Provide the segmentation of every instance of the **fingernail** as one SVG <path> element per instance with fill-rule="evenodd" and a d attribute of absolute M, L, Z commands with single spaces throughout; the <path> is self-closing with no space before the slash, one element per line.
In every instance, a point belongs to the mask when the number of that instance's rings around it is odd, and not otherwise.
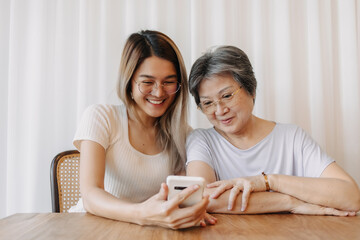
<path fill-rule="evenodd" d="M 245 209 L 245 207 L 243 205 L 241 208 L 242 213 Z"/>
<path fill-rule="evenodd" d="M 199 185 L 195 185 L 194 184 L 193 189 L 199 189 Z"/>
<path fill-rule="evenodd" d="M 211 193 L 210 198 L 214 199 L 216 197 L 214 196 L 216 195 L 212 194 Z"/>
<path fill-rule="evenodd" d="M 228 209 L 229 211 L 233 209 L 232 208 L 231 205 L 228 205 Z"/>

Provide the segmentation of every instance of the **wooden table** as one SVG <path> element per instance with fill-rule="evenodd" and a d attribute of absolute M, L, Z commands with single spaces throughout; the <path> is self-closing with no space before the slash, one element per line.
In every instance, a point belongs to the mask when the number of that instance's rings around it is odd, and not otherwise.
<path fill-rule="evenodd" d="M 345 239 L 349 240 L 360 239 L 360 215 L 353 217 L 309 216 L 286 214 L 242 215 L 231 215 L 215 214 L 219 221 L 216 225 L 203 228 L 199 227 L 182 230 L 176 230 L 166 229 L 159 227 L 145 227 L 133 224 L 111 220 L 84 213 L 41 213 L 35 214 L 26 213 L 24 214 L 16 214 L 0 220 L 0 239 L 116 239 L 205 239 L 209 240 L 218 239 L 258 239 L 262 240 L 275 239 Z"/>

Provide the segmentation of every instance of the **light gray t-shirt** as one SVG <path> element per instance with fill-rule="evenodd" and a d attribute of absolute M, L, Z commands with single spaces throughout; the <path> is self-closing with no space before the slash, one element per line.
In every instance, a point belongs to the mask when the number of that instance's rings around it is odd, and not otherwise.
<path fill-rule="evenodd" d="M 271 133 L 258 143 L 249 149 L 243 150 L 237 148 L 228 141 L 213 128 L 207 129 L 196 129 L 188 136 L 186 145 L 187 155 L 187 163 L 198 160 L 206 163 L 214 169 L 218 181 L 222 180 L 248 176 L 260 175 L 263 171 L 268 174 L 281 174 L 306 177 L 319 177 L 325 168 L 334 160 L 323 152 L 318 144 L 302 129 L 295 125 L 277 123 Z"/>

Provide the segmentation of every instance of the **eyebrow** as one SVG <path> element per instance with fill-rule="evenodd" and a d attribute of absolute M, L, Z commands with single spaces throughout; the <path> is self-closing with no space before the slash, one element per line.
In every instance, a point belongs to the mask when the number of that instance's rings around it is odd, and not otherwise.
<path fill-rule="evenodd" d="M 233 86 L 229 86 L 227 87 L 226 87 L 219 91 L 216 95 L 219 95 L 224 92 L 230 88 L 234 87 Z M 208 99 L 211 97 L 205 96 L 199 96 L 199 98 L 204 98 Z"/>
<path fill-rule="evenodd" d="M 157 79 L 153 76 L 145 74 L 138 75 L 140 76 L 138 77 L 142 78 Z M 177 75 L 175 74 L 167 76 L 163 79 L 177 78 Z"/>

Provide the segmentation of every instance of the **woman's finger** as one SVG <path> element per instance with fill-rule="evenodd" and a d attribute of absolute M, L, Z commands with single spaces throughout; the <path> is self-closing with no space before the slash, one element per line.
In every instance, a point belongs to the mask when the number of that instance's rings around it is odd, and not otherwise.
<path fill-rule="evenodd" d="M 356 212 L 347 212 L 349 213 L 348 216 L 356 216 Z"/>
<path fill-rule="evenodd" d="M 227 184 L 223 184 L 221 185 L 211 194 L 211 198 L 216 199 L 218 197 L 227 190 L 232 188 L 233 186 L 234 185 Z"/>
<path fill-rule="evenodd" d="M 236 201 L 238 194 L 239 196 L 240 190 L 240 189 L 238 185 L 235 185 L 231 190 L 230 192 L 228 204 L 228 209 L 229 211 L 233 209 L 234 205 L 234 204 Z"/>
<path fill-rule="evenodd" d="M 173 211 L 172 214 L 176 215 L 173 220 L 170 227 L 173 228 L 183 228 L 193 226 L 198 226 L 205 217 L 206 212 L 206 208 L 209 202 L 208 196 L 206 196 L 198 203 L 192 206 L 184 208 L 179 208 Z"/>
<path fill-rule="evenodd" d="M 204 216 L 202 215 L 198 216 L 195 216 L 197 217 L 192 216 L 185 218 L 177 219 L 179 220 L 173 223 L 172 223 L 170 227 L 174 229 L 180 229 L 187 228 L 195 226 L 206 226 L 206 224 L 204 222 Z"/>
<path fill-rule="evenodd" d="M 213 225 L 217 223 L 217 218 L 213 216 L 208 213 L 205 213 L 205 218 L 204 216 L 205 223 Z"/>
<path fill-rule="evenodd" d="M 329 208 L 325 207 L 324 210 L 325 215 L 343 216 L 348 216 L 350 215 L 348 211 L 343 211 L 332 208 Z"/>
<path fill-rule="evenodd" d="M 168 191 L 168 186 L 164 183 L 162 183 L 159 191 L 157 195 L 156 194 L 156 199 L 159 200 L 165 200 L 167 199 Z"/>
<path fill-rule="evenodd" d="M 218 181 L 211 183 L 207 184 L 208 189 L 209 188 L 212 188 L 217 187 L 223 184 L 225 182 L 223 181 Z"/>
<path fill-rule="evenodd" d="M 186 199 L 192 194 L 197 191 L 200 187 L 199 185 L 194 185 L 190 186 L 180 192 L 172 198 L 167 201 L 168 206 L 172 209 L 172 208 L 176 208 Z"/>
<path fill-rule="evenodd" d="M 247 206 L 251 192 L 251 188 L 250 185 L 246 184 L 245 183 L 242 196 L 242 200 L 241 211 L 246 211 L 244 210 L 248 207 Z"/>

